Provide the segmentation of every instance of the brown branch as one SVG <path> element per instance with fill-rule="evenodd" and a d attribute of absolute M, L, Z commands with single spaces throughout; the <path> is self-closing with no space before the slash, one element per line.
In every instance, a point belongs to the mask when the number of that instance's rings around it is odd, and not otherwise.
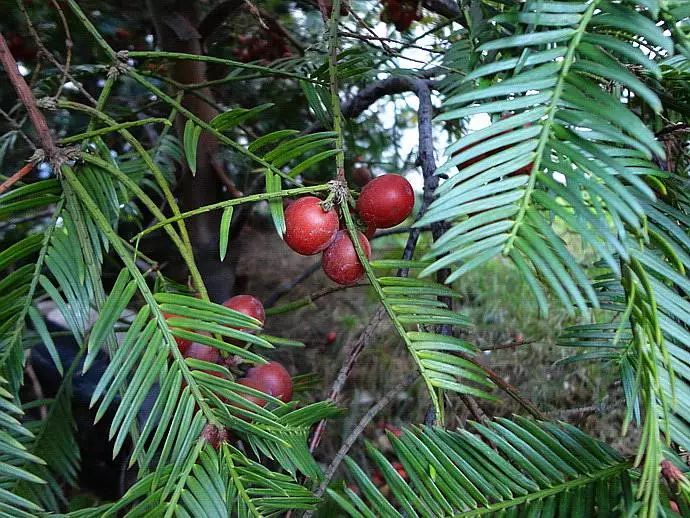
<path fill-rule="evenodd" d="M 69 69 L 71 57 L 71 53 L 68 53 L 65 68 L 45 46 L 33 24 L 30 17 L 23 4 L 22 0 L 17 0 L 18 7 L 23 14 L 29 30 L 35 43 L 39 49 L 40 53 L 46 57 L 64 76 L 63 80 L 55 96 L 53 97 L 58 97 L 64 85 L 64 78 L 67 78 L 92 105 L 97 105 L 96 101 L 83 86 L 79 81 L 70 74 Z M 72 48 L 69 46 L 72 42 L 68 26 L 61 9 L 57 12 L 59 12 L 64 20 L 64 25 L 66 33 L 66 44 L 68 51 Z"/>
<path fill-rule="evenodd" d="M 261 7 L 258 7 L 260 16 L 264 18 L 268 21 L 269 30 L 273 30 L 279 33 L 290 42 L 290 43 L 300 55 L 304 55 L 304 46 L 286 29 L 285 29 L 281 23 L 267 11 Z"/>
<path fill-rule="evenodd" d="M 481 422 L 488 420 L 487 414 L 483 410 L 478 404 L 474 398 L 468 395 L 464 394 L 460 394 L 460 398 L 468 409 L 476 421 Z"/>
<path fill-rule="evenodd" d="M 369 283 L 355 283 L 355 284 L 331 286 L 319 290 L 299 299 L 287 303 L 281 306 L 275 307 L 268 307 L 264 305 L 266 309 L 266 315 L 274 315 L 301 308 L 308 305 L 313 304 L 314 301 L 331 294 L 353 288 L 369 286 Z"/>
<path fill-rule="evenodd" d="M 21 128 L 21 124 L 16 121 L 6 112 L 0 108 L 0 114 L 9 124 L 12 129 L 18 133 L 31 149 L 32 151 L 36 151 L 36 145 L 29 137 Z"/>
<path fill-rule="evenodd" d="M 19 72 L 16 62 L 9 49 L 4 37 L 0 32 L 0 60 L 10 81 L 22 103 L 24 104 L 30 119 L 38 135 L 41 146 L 47 158 L 52 161 L 58 158 L 59 152 L 45 118 L 36 104 L 36 100 L 27 83 Z"/>
<path fill-rule="evenodd" d="M 656 133 L 656 138 L 660 138 L 670 133 L 680 132 L 684 132 L 690 129 L 690 124 L 684 123 L 674 123 L 676 124 L 671 124 L 663 128 Z"/>
<path fill-rule="evenodd" d="M 531 344 L 536 342 L 536 340 L 523 341 L 513 340 L 512 341 L 504 343 L 491 346 L 481 347 L 480 346 L 480 350 L 485 351 L 494 351 L 511 348 L 515 348 L 521 346 Z"/>
<path fill-rule="evenodd" d="M 456 18 L 461 15 L 461 11 L 456 0 L 423 0 L 423 6 L 427 9 L 447 18 Z"/>
<path fill-rule="evenodd" d="M 430 53 L 445 54 L 445 50 L 432 49 L 430 48 L 386 37 L 380 36 L 376 34 L 370 35 L 369 36 L 348 31 L 339 31 L 339 36 L 356 39 L 363 41 L 372 41 L 370 40 L 379 41 L 383 46 L 387 42 L 394 43 L 405 46 L 405 48 L 413 48 L 425 51 Z M 383 50 L 389 49 L 387 46 Z"/>
<path fill-rule="evenodd" d="M 318 271 L 321 265 L 321 262 L 316 262 L 308 267 L 297 277 L 288 283 L 280 286 L 264 301 L 264 307 L 267 308 L 273 307 L 280 298 L 291 291 L 299 284 Z M 378 230 L 371 240 L 387 236 L 404 233 L 408 233 L 412 231 L 412 227 L 399 227 L 395 228 Z M 425 231 L 430 229 L 426 227 L 419 229 Z M 235 230 L 231 230 L 231 233 L 236 232 Z"/>
<path fill-rule="evenodd" d="M 72 56 L 73 41 L 71 37 L 71 33 L 66 18 L 62 9 L 56 0 L 51 0 L 51 3 L 56 10 L 61 21 L 65 35 L 65 62 L 62 79 L 59 87 L 55 95 L 56 98 L 59 97 L 62 90 L 68 79 Z"/>
<path fill-rule="evenodd" d="M 331 389 L 328 399 L 335 403 L 338 399 L 341 392 L 359 356 L 364 349 L 373 340 L 374 332 L 378 325 L 383 319 L 386 313 L 385 309 L 381 306 L 372 317 L 356 341 L 348 349 L 345 363 L 342 366 Z M 313 453 L 318 445 L 325 431 L 327 420 L 323 419 L 318 425 L 314 433 L 310 442 L 310 452 Z"/>
<path fill-rule="evenodd" d="M 418 374 L 410 374 L 389 391 L 375 404 L 367 411 L 343 443 L 333 460 L 327 469 L 321 483 L 315 492 L 315 496 L 319 498 L 323 495 L 329 483 L 335 474 L 342 461 L 356 441 L 376 415 L 391 402 L 394 397 L 403 390 L 407 388 L 418 379 Z M 304 515 L 307 518 L 313 514 L 308 513 Z"/>
<path fill-rule="evenodd" d="M 483 370 L 487 377 L 493 381 L 494 383 L 511 397 L 526 410 L 536 418 L 540 420 L 548 420 L 548 417 L 533 403 L 528 399 L 521 395 L 517 388 L 513 386 L 502 378 L 500 375 L 488 367 L 484 366 L 475 359 L 466 355 L 461 355 L 466 359 L 472 362 Z"/>
<path fill-rule="evenodd" d="M 9 188 L 28 174 L 33 170 L 35 163 L 32 161 L 25 165 L 20 169 L 1 184 L 0 185 L 0 194 L 6 192 Z"/>
<path fill-rule="evenodd" d="M 212 34 L 217 29 L 223 24 L 231 13 L 240 8 L 243 3 L 243 0 L 229 0 L 217 4 L 204 18 L 200 23 L 197 29 L 202 41 L 207 40 Z"/>
<path fill-rule="evenodd" d="M 213 158 L 210 160 L 210 164 L 215 174 L 222 183 L 226 187 L 227 191 L 231 198 L 238 198 L 243 196 L 244 194 L 237 188 L 235 184 L 226 173 L 223 166 L 218 159 Z"/>

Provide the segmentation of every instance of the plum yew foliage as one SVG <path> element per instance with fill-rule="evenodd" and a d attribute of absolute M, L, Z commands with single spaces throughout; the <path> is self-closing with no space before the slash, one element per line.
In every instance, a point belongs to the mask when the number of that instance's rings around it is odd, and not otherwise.
<path fill-rule="evenodd" d="M 2 229 L 0 309 L 0 516 L 35 516 L 65 512 L 65 487 L 75 486 L 80 463 L 72 412 L 72 380 L 104 354 L 110 359 L 91 396 L 97 421 L 108 415 L 114 456 L 127 445 L 137 480 L 118 501 L 69 512 L 69 516 L 269 516 L 316 511 L 328 499 L 349 516 L 665 516 L 675 507 L 690 514 L 690 486 L 683 474 L 673 482 L 661 477 L 662 460 L 683 467 L 676 453 L 690 446 L 690 208 L 686 131 L 690 112 L 690 9 L 680 0 L 497 1 L 419 2 L 417 7 L 457 18 L 421 20 L 434 42 L 428 62 L 405 58 L 402 52 L 421 48 L 411 34 L 381 40 L 360 17 L 376 2 L 355 2 L 341 13 L 336 0 L 324 25 L 315 10 L 300 29 L 308 46 L 272 62 L 242 62 L 225 48 L 195 54 L 113 46 L 120 34 L 96 17 L 88 2 L 67 1 L 59 11 L 76 39 L 94 49 L 71 66 L 72 78 L 49 101 L 58 72 L 31 83 L 32 93 L 50 116 L 58 146 L 70 153 L 43 165 L 38 181 L 16 184 L 0 195 L 0 214 L 9 224 Z M 344 459 L 353 485 L 316 490 L 326 477 L 308 445 L 315 424 L 341 412 L 333 402 L 289 403 L 261 394 L 269 403 L 262 407 L 242 397 L 260 393 L 237 382 L 226 366 L 182 357 L 175 337 L 210 346 L 245 362 L 263 364 L 272 348 L 302 344 L 263 333 L 260 322 L 210 300 L 186 229 L 189 218 L 216 210 L 220 215 L 219 259 L 234 254 L 227 239 L 244 206 L 265 201 L 278 235 L 284 234 L 283 198 L 320 193 L 337 207 L 352 237 L 357 231 L 345 178 L 346 156 L 360 146 L 351 119 L 385 96 L 405 92 L 418 97 L 419 164 L 424 176 L 423 200 L 401 259 L 366 259 L 358 239 L 353 239 L 369 284 L 423 383 L 435 418 L 433 424 L 411 424 L 389 440 L 406 476 L 372 443 L 365 443 L 367 457 L 386 481 L 384 492 L 351 456 Z M 477 358 L 477 347 L 452 333 L 470 323 L 454 304 L 463 275 L 499 257 L 517 270 L 545 315 L 554 304 L 584 318 L 559 336 L 559 345 L 580 349 L 569 361 L 604 361 L 620 378 L 627 403 L 624 430 L 633 424 L 641 430 L 638 455 L 630 459 L 569 424 L 530 417 L 492 418 L 455 430 L 444 427 L 446 397 L 497 399 L 495 379 Z M 226 71 L 216 85 L 293 82 L 301 113 L 315 120 L 308 128 L 275 127 L 277 103 L 259 91 L 247 106 L 223 107 L 210 121 L 200 116 L 177 94 L 214 85 L 178 85 L 159 69 L 197 61 Z M 204 136 L 212 135 L 254 181 L 254 191 L 182 213 L 172 189 L 178 168 L 195 176 Z M 22 397 L 26 351 L 42 341 L 63 380 L 55 398 L 39 402 L 47 412 L 38 420 Z M 139 249 L 140 239 L 162 229 L 189 272 L 189 288 L 171 283 Z M 65 366 L 37 305 L 47 298 L 55 304 L 80 348 L 72 363 Z M 144 93 L 170 115 L 132 119 L 121 104 L 122 89 Z M 26 136 L 20 124 L 0 137 L 0 161 L 5 167 Z M 588 253 L 586 261 L 572 251 L 563 236 L 578 236 Z M 372 130 L 370 146 L 384 152 L 396 145 Z M 104 283 L 104 264 L 115 261 L 119 272 L 113 283 Z M 491 124 L 466 132 L 467 122 L 486 113 Z M 79 97 L 78 81 L 99 95 L 92 104 Z M 226 430 L 234 439 L 214 445 L 208 431 Z M 39 211 L 43 217 L 27 227 L 16 222 Z M 267 2 L 274 15 L 289 18 L 291 13 Z M 435 149 L 441 132 L 449 137 L 446 150 Z M 36 17 L 50 7 L 40 5 L 27 13 Z M 145 211 L 154 222 L 142 228 Z M 171 130 L 182 119 L 178 139 Z"/>

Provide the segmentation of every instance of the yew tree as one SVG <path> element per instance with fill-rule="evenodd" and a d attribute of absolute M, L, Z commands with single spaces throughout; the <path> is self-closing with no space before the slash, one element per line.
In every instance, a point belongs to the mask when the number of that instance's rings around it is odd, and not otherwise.
<path fill-rule="evenodd" d="M 424 516 L 690 516 L 687 452 L 690 447 L 690 151 L 690 3 L 684 0 L 219 0 L 187 1 L 3 0 L 0 24 L 0 476 L 0 516 Z M 633 455 L 539 407 L 495 371 L 472 338 L 459 296 L 469 274 L 498 263 L 528 288 L 523 304 L 534 304 L 543 317 L 556 310 L 570 316 L 556 343 L 572 352 L 564 368 L 603 368 L 623 403 L 619 434 L 634 436 Z M 272 315 L 298 310 L 307 327 L 313 306 L 353 288 L 364 288 L 375 301 L 341 355 L 324 354 L 322 362 L 338 361 L 332 379 L 309 378 L 299 364 L 286 367 L 274 359 L 282 350 L 309 347 L 296 336 L 265 332 Z M 335 452 L 319 451 L 332 423 L 350 411 L 341 396 L 363 354 L 380 346 L 376 327 L 384 324 L 403 357 L 404 379 L 379 395 Z M 245 291 L 237 263 L 244 260 L 266 269 L 270 248 L 249 258 L 239 243 L 253 220 L 269 221 L 276 244 L 315 260 L 311 268 L 263 302 Z M 100 475 L 85 469 L 95 454 L 82 434 L 85 429 L 103 437 L 109 458 L 119 458 L 126 469 L 108 496 L 79 501 L 81 484 Z M 378 413 L 412 385 L 426 412 L 398 416 L 406 426 L 388 431 L 385 443 L 366 441 L 362 434 Z M 304 299 L 291 294 L 320 264 L 331 285 Z M 35 372 L 53 372 L 50 394 Z M 46 306 L 60 314 L 62 328 L 48 317 Z M 464 405 L 472 419 L 458 418 L 457 405 Z M 506 402 L 514 400 L 518 413 L 505 413 Z M 530 377 L 544 376 L 535 360 Z"/>

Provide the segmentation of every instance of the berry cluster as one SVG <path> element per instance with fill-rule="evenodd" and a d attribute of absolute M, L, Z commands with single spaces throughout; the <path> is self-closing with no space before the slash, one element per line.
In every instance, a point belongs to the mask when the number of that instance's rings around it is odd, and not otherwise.
<path fill-rule="evenodd" d="M 394 24 L 397 30 L 401 32 L 405 31 L 411 26 L 412 22 L 421 19 L 420 1 L 416 0 L 381 0 L 383 7 L 380 16 L 381 21 Z"/>
<path fill-rule="evenodd" d="M 237 383 L 247 386 L 286 402 L 292 401 L 292 380 L 290 374 L 280 363 L 272 361 L 249 369 L 244 377 L 238 379 Z M 179 350 L 185 358 L 191 358 L 212 363 L 222 364 L 227 363 L 222 357 L 218 349 L 207 345 L 192 342 L 179 337 L 175 337 Z M 225 301 L 223 305 L 231 309 L 258 320 L 263 325 L 265 321 L 265 311 L 262 303 L 253 296 L 244 294 L 235 296 Z M 214 432 L 209 427 L 207 440 L 216 447 L 216 443 L 223 442 L 227 436 L 224 430 Z M 252 395 L 242 395 L 245 399 L 260 406 L 266 405 L 266 400 Z M 208 374 L 220 377 L 224 376 L 221 372 L 208 370 Z M 176 315 L 166 314 L 165 319 L 174 318 Z"/>
<path fill-rule="evenodd" d="M 260 61 L 266 63 L 276 60 L 280 58 L 290 57 L 292 53 L 285 40 L 282 35 L 274 31 L 262 31 L 262 33 L 257 35 L 242 35 L 238 37 L 238 47 L 233 50 L 233 54 L 237 60 L 246 63 L 254 61 Z"/>
<path fill-rule="evenodd" d="M 301 255 L 314 255 L 322 251 L 322 269 L 329 278 L 338 284 L 347 285 L 357 282 L 364 274 L 364 269 L 357 256 L 355 248 L 347 230 L 340 228 L 338 215 L 335 209 L 325 210 L 320 199 L 313 196 L 306 196 L 289 203 L 285 211 L 286 232 L 283 238 L 289 247 Z M 386 174 L 373 179 L 364 185 L 357 202 L 356 211 L 365 233 L 358 232 L 358 240 L 368 259 L 372 253 L 368 238 L 372 236 L 377 228 L 388 228 L 399 224 L 407 218 L 414 206 L 414 193 L 412 187 L 404 177 L 393 174 Z"/>

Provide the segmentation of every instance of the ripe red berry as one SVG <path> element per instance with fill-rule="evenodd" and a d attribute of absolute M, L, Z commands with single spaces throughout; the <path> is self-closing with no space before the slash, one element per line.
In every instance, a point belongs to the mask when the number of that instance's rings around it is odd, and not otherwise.
<path fill-rule="evenodd" d="M 364 268 L 358 258 L 353 244 L 347 231 L 339 231 L 336 236 L 333 242 L 324 252 L 322 258 L 322 268 L 324 272 L 330 279 L 339 284 L 346 285 L 354 283 L 364 275 Z M 360 232 L 358 238 L 368 260 L 371 254 L 371 248 L 368 239 Z"/>
<path fill-rule="evenodd" d="M 398 473 L 402 478 L 406 480 L 408 479 L 408 475 L 402 464 L 399 462 L 392 462 L 392 466 Z"/>
<path fill-rule="evenodd" d="M 114 32 L 114 35 L 117 40 L 123 41 L 127 40 L 128 41 L 132 39 L 132 35 L 131 32 L 126 29 L 121 27 L 117 27 Z"/>
<path fill-rule="evenodd" d="M 377 227 L 371 224 L 367 224 L 366 227 L 363 232 L 365 236 L 369 239 L 371 239 L 375 234 L 377 230 Z"/>
<path fill-rule="evenodd" d="M 327 248 L 333 240 L 339 224 L 337 212 L 335 210 L 323 211 L 319 197 L 307 196 L 298 199 L 287 207 L 285 211 L 285 220 L 286 228 L 284 239 L 287 245 L 299 254 L 306 255 L 313 255 Z"/>
<path fill-rule="evenodd" d="M 326 343 L 328 344 L 332 344 L 337 339 L 337 335 L 336 331 L 332 330 L 333 331 L 328 332 L 326 336 Z"/>
<path fill-rule="evenodd" d="M 262 303 L 256 298 L 250 295 L 244 294 L 231 297 L 224 302 L 223 303 L 224 306 L 260 321 L 262 325 L 265 323 L 265 311 Z"/>
<path fill-rule="evenodd" d="M 245 379 L 257 382 L 255 388 L 264 392 L 285 402 L 291 401 L 292 397 L 292 379 L 288 371 L 279 362 L 269 362 L 269 363 L 250 368 Z"/>
<path fill-rule="evenodd" d="M 357 203 L 357 211 L 364 222 L 377 228 L 388 228 L 397 225 L 406 219 L 412 211 L 414 204 L 414 193 L 411 185 L 403 176 L 392 174 L 387 174 L 375 178 L 363 188 Z"/>
<path fill-rule="evenodd" d="M 258 379 L 252 378 L 242 378 L 237 380 L 237 383 L 260 391 L 265 392 L 263 385 Z M 266 400 L 260 398 L 256 396 L 248 394 L 241 394 L 242 397 L 255 404 L 262 407 L 266 405 Z"/>
<path fill-rule="evenodd" d="M 212 363 L 217 363 L 220 358 L 220 353 L 216 348 L 197 343 L 192 343 L 183 354 L 187 358 L 191 358 L 206 361 Z"/>
<path fill-rule="evenodd" d="M 187 350 L 193 341 L 178 337 L 174 337 L 179 349 L 183 356 L 184 356 Z M 164 313 L 164 317 L 166 320 L 171 318 L 175 318 L 178 316 L 168 313 Z"/>

